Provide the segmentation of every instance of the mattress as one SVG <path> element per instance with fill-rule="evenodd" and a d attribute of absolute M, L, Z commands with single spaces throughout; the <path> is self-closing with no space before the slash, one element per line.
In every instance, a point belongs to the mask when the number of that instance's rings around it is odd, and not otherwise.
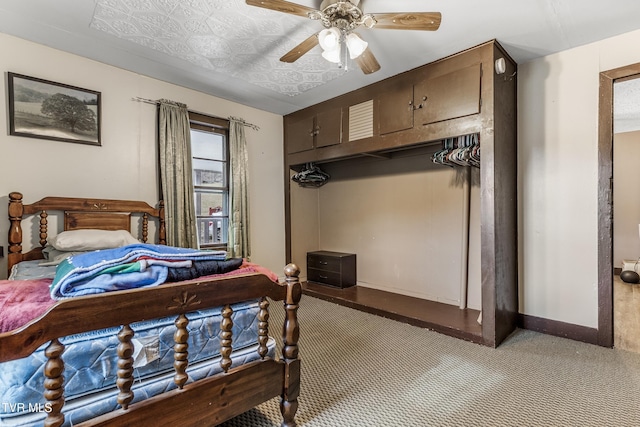
<path fill-rule="evenodd" d="M 98 416 L 115 410 L 119 408 L 116 401 L 117 391 L 113 389 L 93 392 L 73 399 L 67 399 L 63 408 L 65 419 L 64 427 L 69 427 Z M 133 403 L 143 400 L 173 389 L 177 387 L 173 381 L 174 372 L 170 371 L 162 374 L 141 379 L 136 378 L 132 390 L 134 394 Z M 14 413 L 0 416 L 0 425 L 14 427 L 41 426 L 43 420 L 46 416 L 46 406 L 34 404 L 31 409 L 20 414 Z M 201 361 L 189 367 L 187 371 L 190 377 L 188 383 L 202 379 L 222 372 L 219 363 L 220 357 Z M 261 359 L 257 352 L 258 344 L 238 350 L 234 349 L 231 356 L 233 367 Z M 270 338 L 267 344 L 269 357 L 274 358 L 276 344 L 274 339 Z"/>
<path fill-rule="evenodd" d="M 120 328 L 110 328 L 102 330 L 68 336 L 60 340 L 65 346 L 64 359 L 65 400 L 70 407 L 82 399 L 99 394 L 105 390 L 113 388 L 117 377 L 117 334 Z M 10 419 L 34 411 L 27 404 L 43 403 L 44 378 L 43 367 L 47 360 L 44 354 L 45 344 L 28 357 L 0 364 L 0 402 L 7 403 L 0 406 L 1 425 L 8 423 Z M 134 377 L 137 384 L 155 384 L 148 390 L 154 390 L 160 386 L 153 379 L 164 373 L 173 374 L 173 340 L 175 317 L 164 318 L 134 323 L 130 325 L 134 332 Z M 187 313 L 189 321 L 188 358 L 190 366 L 218 358 L 220 353 L 219 327 L 221 320 L 221 307 Z M 255 344 L 257 340 L 259 301 L 232 304 L 233 336 L 233 348 L 236 353 Z M 146 385 L 141 394 L 153 395 L 158 393 L 146 390 Z M 186 372 L 194 376 L 191 368 Z M 217 363 L 211 369 L 216 369 Z M 24 407 L 18 407 L 20 402 Z"/>

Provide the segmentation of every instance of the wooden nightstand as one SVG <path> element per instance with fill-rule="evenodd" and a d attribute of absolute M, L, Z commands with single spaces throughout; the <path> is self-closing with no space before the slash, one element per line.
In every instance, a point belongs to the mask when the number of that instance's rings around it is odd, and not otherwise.
<path fill-rule="evenodd" d="M 356 285 L 356 255 L 354 254 L 326 251 L 307 252 L 307 277 L 308 281 L 343 288 Z"/>

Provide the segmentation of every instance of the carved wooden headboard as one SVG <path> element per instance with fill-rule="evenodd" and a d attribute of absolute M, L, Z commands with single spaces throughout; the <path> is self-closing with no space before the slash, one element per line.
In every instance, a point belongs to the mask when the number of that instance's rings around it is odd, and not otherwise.
<path fill-rule="evenodd" d="M 135 216 L 141 218 L 140 234 L 139 238 L 143 242 L 147 242 L 149 229 L 149 217 L 158 221 L 156 244 L 166 244 L 166 232 L 164 218 L 164 206 L 161 200 L 158 208 L 154 208 L 145 202 L 107 199 L 93 199 L 58 197 L 47 197 L 31 204 L 23 204 L 23 195 L 18 192 L 11 192 L 9 196 L 8 214 L 10 223 L 8 235 L 8 270 L 11 271 L 12 266 L 21 261 L 43 259 L 42 250 L 47 243 L 48 233 L 48 212 L 63 212 L 64 230 L 89 229 L 116 230 L 126 230 L 131 232 L 132 220 Z M 22 221 L 36 214 L 39 215 L 39 246 L 22 254 L 23 233 L 22 228 Z"/>

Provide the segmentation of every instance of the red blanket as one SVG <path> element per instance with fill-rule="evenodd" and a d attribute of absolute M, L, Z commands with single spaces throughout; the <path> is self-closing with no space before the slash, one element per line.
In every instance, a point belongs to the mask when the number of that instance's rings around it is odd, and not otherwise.
<path fill-rule="evenodd" d="M 0 281 L 0 333 L 6 332 L 17 328 L 38 317 L 46 312 L 55 302 L 50 295 L 49 288 L 53 279 L 34 279 L 32 280 L 4 280 Z"/>
<path fill-rule="evenodd" d="M 0 333 L 2 333 L 16 329 L 45 313 L 48 309 L 57 302 L 50 297 L 50 286 L 53 279 L 35 279 L 33 280 L 0 280 Z M 278 282 L 278 276 L 269 270 L 256 264 L 244 261 L 240 268 L 227 273 L 209 276 L 205 277 L 227 277 L 245 274 L 256 273 L 264 274 L 274 282 Z"/>

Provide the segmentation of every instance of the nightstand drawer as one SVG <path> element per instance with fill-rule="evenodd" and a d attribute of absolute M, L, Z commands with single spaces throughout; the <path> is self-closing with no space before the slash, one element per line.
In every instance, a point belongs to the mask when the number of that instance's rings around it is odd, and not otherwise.
<path fill-rule="evenodd" d="M 311 268 L 308 268 L 307 275 L 309 281 L 321 283 L 339 287 L 343 287 L 341 281 L 341 274 L 338 272 L 334 272 L 319 270 Z"/>
<path fill-rule="evenodd" d="M 320 255 L 314 254 L 308 254 L 307 263 L 308 268 L 311 268 L 336 272 L 340 272 L 341 264 L 341 258 Z"/>

